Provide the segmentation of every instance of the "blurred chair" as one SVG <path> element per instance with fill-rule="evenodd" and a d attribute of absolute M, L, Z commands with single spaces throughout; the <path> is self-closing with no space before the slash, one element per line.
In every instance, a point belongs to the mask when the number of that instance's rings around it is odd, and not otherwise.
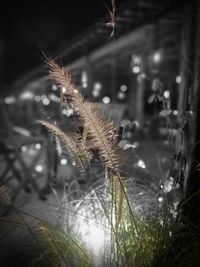
<path fill-rule="evenodd" d="M 23 149 L 31 145 L 40 143 L 41 147 L 45 145 L 46 139 L 41 135 L 37 136 L 33 136 L 30 131 L 24 128 L 14 125 L 11 120 L 7 112 L 5 104 L 1 100 L 0 105 L 0 115 L 1 119 L 0 126 L 0 144 L 1 166 L 0 181 L 0 185 L 5 184 L 10 185 L 14 191 L 14 197 L 18 194 L 21 189 L 25 189 L 26 192 L 30 192 L 32 188 L 37 193 L 41 192 L 35 176 L 34 175 L 34 169 L 37 163 L 41 157 L 42 150 L 37 152 L 32 158 L 30 163 L 28 164 L 23 156 Z M 18 185 L 16 188 L 16 181 Z M 15 184 L 15 186 L 12 185 Z"/>

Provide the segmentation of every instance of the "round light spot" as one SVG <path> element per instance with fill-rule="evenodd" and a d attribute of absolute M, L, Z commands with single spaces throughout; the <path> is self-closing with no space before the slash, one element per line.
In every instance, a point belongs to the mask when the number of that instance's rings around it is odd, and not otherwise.
<path fill-rule="evenodd" d="M 95 82 L 93 87 L 94 89 L 95 90 L 100 91 L 102 88 L 102 84 L 99 82 Z"/>
<path fill-rule="evenodd" d="M 42 101 L 43 105 L 48 106 L 50 104 L 50 100 L 47 98 L 43 98 Z"/>
<path fill-rule="evenodd" d="M 52 90 L 55 91 L 57 91 L 57 87 L 54 83 L 52 86 Z"/>
<path fill-rule="evenodd" d="M 110 97 L 106 96 L 102 98 L 102 102 L 105 104 L 109 104 L 110 102 Z"/>
<path fill-rule="evenodd" d="M 174 110 L 173 113 L 173 115 L 177 116 L 178 114 L 178 110 Z"/>
<path fill-rule="evenodd" d="M 161 59 L 161 54 L 158 52 L 157 52 L 153 55 L 153 59 L 155 63 L 158 63 Z"/>
<path fill-rule="evenodd" d="M 16 100 L 14 96 L 8 96 L 10 97 L 6 97 L 5 100 L 4 100 L 6 104 L 11 104 L 15 103 Z"/>
<path fill-rule="evenodd" d="M 166 99 L 169 99 L 170 95 L 170 91 L 166 90 L 163 95 Z"/>
<path fill-rule="evenodd" d="M 40 102 L 41 101 L 41 97 L 38 95 L 36 95 L 34 99 L 35 99 L 36 102 Z"/>
<path fill-rule="evenodd" d="M 62 165 L 66 165 L 68 161 L 67 160 L 66 158 L 62 158 L 60 161 L 61 166 Z"/>
<path fill-rule="evenodd" d="M 35 169 L 37 173 L 38 171 L 39 173 L 43 171 L 43 166 L 41 165 L 36 165 Z"/>
<path fill-rule="evenodd" d="M 122 92 L 126 92 L 127 90 L 127 86 L 126 85 L 122 85 L 121 84 L 120 89 Z"/>
<path fill-rule="evenodd" d="M 100 93 L 100 91 L 95 89 L 93 89 L 92 94 L 94 98 L 95 98 L 99 97 Z"/>
<path fill-rule="evenodd" d="M 124 92 L 118 92 L 117 94 L 117 98 L 120 100 L 124 100 L 126 96 Z"/>
<path fill-rule="evenodd" d="M 181 76 L 177 76 L 176 79 L 176 83 L 179 84 L 180 84 L 182 80 Z"/>
<path fill-rule="evenodd" d="M 137 166 L 143 169 L 147 168 L 146 167 L 146 166 L 143 160 L 139 160 L 137 164 Z"/>
<path fill-rule="evenodd" d="M 35 147 L 36 150 L 40 150 L 41 148 L 41 144 L 40 143 L 36 143 L 35 146 Z"/>
<path fill-rule="evenodd" d="M 139 66 L 133 66 L 132 71 L 133 73 L 138 74 L 140 71 L 141 70 Z"/>

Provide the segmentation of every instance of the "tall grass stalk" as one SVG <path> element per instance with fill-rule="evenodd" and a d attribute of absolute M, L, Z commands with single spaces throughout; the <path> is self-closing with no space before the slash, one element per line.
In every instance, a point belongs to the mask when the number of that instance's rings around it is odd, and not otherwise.
<path fill-rule="evenodd" d="M 35 257 L 30 266 L 44 266 L 87 267 L 91 266 L 128 267 L 158 267 L 161 262 L 163 267 L 169 265 L 164 265 L 164 262 L 169 262 L 168 257 L 173 251 L 174 237 L 173 233 L 177 231 L 169 208 L 166 209 L 166 213 L 158 213 L 155 217 L 151 216 L 139 215 L 134 212 L 133 205 L 127 185 L 128 178 L 121 174 L 120 163 L 120 152 L 117 143 L 117 130 L 114 124 L 105 120 L 93 103 L 88 102 L 80 93 L 74 84 L 68 71 L 62 68 L 53 60 L 48 60 L 48 64 L 50 73 L 50 78 L 60 87 L 61 104 L 67 100 L 77 112 L 79 119 L 84 129 L 82 135 L 77 135 L 73 136 L 66 133 L 53 124 L 45 121 L 39 122 L 57 137 L 67 149 L 70 154 L 78 164 L 77 165 L 80 169 L 85 171 L 85 180 L 92 159 L 94 150 L 98 151 L 98 157 L 101 164 L 105 171 L 105 180 L 103 186 L 103 190 L 95 189 L 88 194 L 70 204 L 60 201 L 55 190 L 53 191 L 58 203 L 62 209 L 62 214 L 64 213 L 65 220 L 69 220 L 68 225 L 64 222 L 64 231 L 43 221 L 40 222 L 37 233 L 40 238 L 43 249 L 39 254 L 39 256 Z M 81 234 L 81 229 L 87 221 L 88 227 L 88 231 L 93 229 L 93 242 L 95 239 L 95 229 L 101 228 L 102 234 L 106 238 L 101 242 L 104 246 L 99 259 L 90 253 L 89 248 L 84 242 L 84 235 L 81 242 L 77 241 L 77 237 Z M 177 257 L 184 254 L 183 249 Z"/>

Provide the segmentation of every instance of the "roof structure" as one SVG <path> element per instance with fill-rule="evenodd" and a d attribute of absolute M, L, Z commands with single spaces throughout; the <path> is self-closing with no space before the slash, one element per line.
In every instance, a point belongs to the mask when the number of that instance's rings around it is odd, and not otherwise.
<path fill-rule="evenodd" d="M 114 52 L 113 47 L 119 46 L 116 44 L 122 42 L 123 36 L 127 36 L 132 32 L 145 25 L 153 25 L 154 31 L 154 36 L 156 36 L 156 41 L 162 38 L 162 46 L 173 50 L 171 54 L 177 56 L 177 52 L 179 48 L 176 43 L 180 37 L 177 33 L 176 29 L 182 22 L 182 16 L 181 7 L 188 1 L 170 0 L 161 1 L 147 0 L 136 0 L 134 1 L 128 0 L 120 3 L 116 13 L 116 26 L 114 39 L 110 39 L 111 29 L 105 25 L 110 16 L 101 19 L 78 35 L 69 42 L 63 44 L 57 52 L 55 57 L 62 66 L 73 66 L 74 63 L 81 60 L 86 55 L 97 55 L 103 48 L 106 55 L 109 52 L 108 47 Z M 37 68 L 22 77 L 12 87 L 16 92 L 16 88 L 22 88 L 22 86 L 31 80 L 46 76 L 46 71 L 43 64 Z M 146 39 L 146 46 L 151 42 L 151 48 L 156 45 L 154 40 L 150 40 Z M 129 56 L 130 52 L 127 48 L 127 53 Z M 174 26 L 174 32 L 170 31 Z M 117 52 L 119 51 L 117 47 Z M 127 39 L 126 42 L 128 44 Z"/>

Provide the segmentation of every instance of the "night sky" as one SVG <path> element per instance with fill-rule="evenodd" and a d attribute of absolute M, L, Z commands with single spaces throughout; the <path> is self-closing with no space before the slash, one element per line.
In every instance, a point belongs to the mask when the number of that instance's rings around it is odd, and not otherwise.
<path fill-rule="evenodd" d="M 27 1 L 23 4 L 18 2 L 9 3 L 3 8 L 1 8 L 0 25 L 0 38 L 2 50 L 0 55 L 1 63 L 1 91 L 10 85 L 24 74 L 41 64 L 44 59 L 42 53 L 43 50 L 48 56 L 55 56 L 59 48 L 73 40 L 73 38 L 94 23 L 105 17 L 105 23 L 106 21 L 107 11 L 103 2 L 103 0 L 91 0 L 83 1 L 73 0 L 71 1 L 54 1 L 46 3 L 42 2 L 38 3 L 34 1 Z"/>

